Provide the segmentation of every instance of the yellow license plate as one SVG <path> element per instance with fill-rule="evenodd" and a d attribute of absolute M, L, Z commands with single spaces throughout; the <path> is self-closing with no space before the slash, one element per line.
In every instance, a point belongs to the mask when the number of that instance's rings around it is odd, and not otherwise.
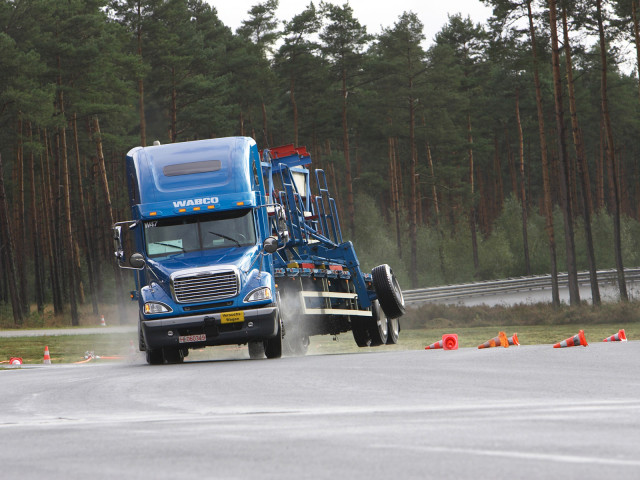
<path fill-rule="evenodd" d="M 237 311 L 235 312 L 229 312 L 221 313 L 221 324 L 237 323 L 244 322 L 244 311 Z"/>

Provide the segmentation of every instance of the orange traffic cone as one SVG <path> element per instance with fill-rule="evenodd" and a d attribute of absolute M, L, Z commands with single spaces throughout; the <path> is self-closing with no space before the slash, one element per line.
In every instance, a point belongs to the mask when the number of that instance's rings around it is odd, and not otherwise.
<path fill-rule="evenodd" d="M 23 359 L 19 357 L 12 357 L 9 362 L 11 366 L 12 365 L 22 365 L 23 361 Z"/>
<path fill-rule="evenodd" d="M 106 324 L 104 316 L 105 315 L 101 315 L 101 319 L 100 324 L 102 326 L 106 326 Z"/>
<path fill-rule="evenodd" d="M 578 346 L 588 346 L 588 344 L 584 334 L 584 330 L 580 330 L 579 333 L 562 341 L 558 343 L 553 346 L 555 348 L 560 348 Z"/>
<path fill-rule="evenodd" d="M 49 351 L 48 346 L 45 347 L 44 358 L 43 363 L 46 364 L 51 364 L 51 360 Z"/>
<path fill-rule="evenodd" d="M 443 347 L 443 340 L 440 340 L 440 341 L 433 343 L 430 345 L 425 347 L 425 350 L 430 349 L 442 349 Z"/>
<path fill-rule="evenodd" d="M 457 334 L 444 334 L 442 338 L 442 343 L 444 351 L 445 350 L 457 350 L 458 348 L 458 338 Z"/>
<path fill-rule="evenodd" d="M 489 340 L 483 344 L 478 346 L 478 349 L 488 348 L 501 346 L 506 348 L 509 347 L 509 341 L 506 335 L 506 333 L 501 331 L 498 336 L 493 338 Z"/>
<path fill-rule="evenodd" d="M 626 342 L 627 340 L 626 336 L 625 331 L 624 329 L 620 329 L 618 333 L 604 339 L 603 338 L 603 342 L 621 341 Z"/>
<path fill-rule="evenodd" d="M 520 346 L 519 340 L 517 336 L 517 333 L 515 333 L 510 337 L 507 338 L 509 345 L 513 345 Z"/>

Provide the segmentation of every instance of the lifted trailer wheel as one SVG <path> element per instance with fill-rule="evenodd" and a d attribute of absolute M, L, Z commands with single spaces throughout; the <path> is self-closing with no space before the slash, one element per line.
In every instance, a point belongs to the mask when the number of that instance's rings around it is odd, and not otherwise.
<path fill-rule="evenodd" d="M 404 300 L 401 289 L 391 268 L 387 264 L 383 264 L 374 268 L 372 271 L 373 286 L 383 311 L 389 319 L 394 319 L 402 316 L 405 312 Z"/>

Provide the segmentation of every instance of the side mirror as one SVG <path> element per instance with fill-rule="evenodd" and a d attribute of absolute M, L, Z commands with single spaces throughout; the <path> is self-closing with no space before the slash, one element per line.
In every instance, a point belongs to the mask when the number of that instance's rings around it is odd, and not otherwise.
<path fill-rule="evenodd" d="M 263 243 L 263 250 L 268 254 L 272 254 L 276 252 L 278 248 L 278 241 L 276 237 L 271 236 L 267 238 L 266 238 Z"/>
<path fill-rule="evenodd" d="M 122 240 L 122 227 L 118 225 L 113 227 L 113 231 L 114 235 L 113 235 L 115 254 L 116 259 L 121 263 L 123 262 L 124 252 Z"/>
<path fill-rule="evenodd" d="M 142 254 L 136 252 L 131 255 L 129 259 L 129 263 L 133 268 L 137 269 L 141 269 L 145 266 L 145 262 L 144 258 Z"/>

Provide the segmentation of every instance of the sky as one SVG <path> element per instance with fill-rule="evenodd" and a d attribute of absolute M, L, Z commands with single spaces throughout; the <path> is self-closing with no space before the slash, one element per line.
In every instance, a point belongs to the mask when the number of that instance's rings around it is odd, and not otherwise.
<path fill-rule="evenodd" d="M 354 12 L 354 16 L 359 22 L 367 27 L 367 32 L 371 34 L 381 33 L 382 27 L 392 27 L 402 13 L 408 11 L 415 12 L 424 25 L 424 32 L 427 44 L 431 44 L 435 36 L 447 22 L 447 15 L 461 13 L 463 17 L 469 16 L 474 23 L 485 23 L 491 14 L 491 9 L 487 7 L 479 0 L 324 0 L 334 4 L 341 5 L 348 2 Z M 219 19 L 234 31 L 248 15 L 249 8 L 265 0 L 206 0 L 217 9 Z M 301 12 L 308 5 L 310 0 L 280 0 L 277 16 L 281 20 L 289 20 L 293 16 Z M 314 0 L 314 5 L 319 6 L 319 0 Z"/>

